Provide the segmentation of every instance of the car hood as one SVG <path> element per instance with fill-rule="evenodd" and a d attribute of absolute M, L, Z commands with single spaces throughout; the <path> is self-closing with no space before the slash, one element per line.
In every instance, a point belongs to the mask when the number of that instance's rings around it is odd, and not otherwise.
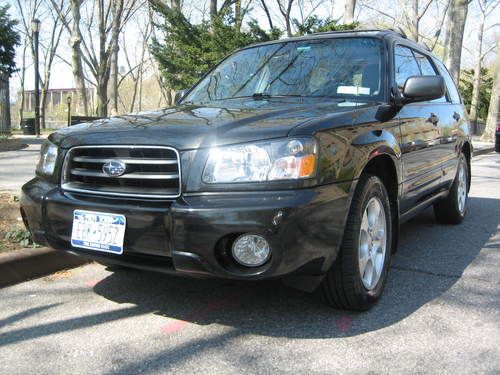
<path fill-rule="evenodd" d="M 63 148 L 68 148 L 79 145 L 119 144 L 138 145 L 167 145 L 182 150 L 192 149 L 283 137 L 287 136 L 293 128 L 330 116 L 354 111 L 368 104 L 327 101 L 317 102 L 279 102 L 263 100 L 259 101 L 252 100 L 247 102 L 233 103 L 221 103 L 225 106 L 204 106 L 186 105 L 154 111 L 113 117 L 74 126 L 60 130 L 50 136 L 52 142 Z"/>

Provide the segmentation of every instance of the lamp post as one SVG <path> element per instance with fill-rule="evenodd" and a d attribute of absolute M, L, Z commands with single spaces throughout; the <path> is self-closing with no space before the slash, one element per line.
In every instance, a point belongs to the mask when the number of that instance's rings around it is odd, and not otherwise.
<path fill-rule="evenodd" d="M 35 78 L 34 92 L 35 100 L 35 131 L 37 138 L 40 137 L 40 102 L 39 79 L 39 38 L 40 24 L 40 20 L 36 19 L 32 19 L 33 44 L 34 56 Z"/>
<path fill-rule="evenodd" d="M 71 126 L 71 104 L 72 98 L 68 94 L 67 99 L 68 112 L 67 119 L 67 125 L 68 127 Z"/>

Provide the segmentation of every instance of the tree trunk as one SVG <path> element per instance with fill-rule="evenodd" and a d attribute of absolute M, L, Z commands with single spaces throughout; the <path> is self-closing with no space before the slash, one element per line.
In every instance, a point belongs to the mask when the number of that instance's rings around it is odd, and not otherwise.
<path fill-rule="evenodd" d="M 483 134 L 481 139 L 484 140 L 493 141 L 495 136 L 495 130 L 499 120 L 500 92 L 500 36 L 497 36 L 496 43 L 496 53 L 495 62 L 493 68 L 493 84 L 491 92 L 490 102 L 486 125 L 485 130 Z"/>
<path fill-rule="evenodd" d="M 72 61 L 72 70 L 78 94 L 78 100 L 83 108 L 84 115 L 88 116 L 89 112 L 88 99 L 86 85 L 84 75 L 82 59 L 81 43 L 82 37 L 80 27 L 80 20 L 81 16 L 80 12 L 81 0 L 71 0 L 71 10 L 73 22 L 71 32 L 70 44 L 72 53 L 71 57 Z M 75 105 L 79 103 L 75 103 Z"/>
<path fill-rule="evenodd" d="M 19 126 L 21 127 L 24 115 L 25 95 L 24 93 L 25 89 L 25 85 L 26 63 L 26 52 L 29 41 L 28 43 L 25 39 L 21 60 L 20 77 L 20 90 L 21 94 L 19 110 L 18 109 L 19 115 Z"/>
<path fill-rule="evenodd" d="M 235 3 L 235 26 L 238 31 L 240 31 L 242 23 L 243 18 L 241 4 L 241 0 L 236 0 Z"/>
<path fill-rule="evenodd" d="M 110 67 L 110 89 L 111 111 L 112 115 L 116 115 L 118 112 L 118 55 L 119 45 L 118 41 L 121 22 L 121 18 L 123 9 L 123 0 L 114 0 L 112 5 L 112 12 L 113 18 L 112 25 Z"/>
<path fill-rule="evenodd" d="M 111 54 L 110 69 L 110 88 L 109 86 L 110 94 L 110 99 L 111 105 L 110 107 L 111 115 L 118 115 L 118 47 L 114 47 Z"/>
<path fill-rule="evenodd" d="M 452 77 L 458 86 L 460 73 L 461 56 L 463 37 L 466 19 L 467 17 L 469 1 L 467 0 L 451 0 L 450 15 L 448 19 L 448 24 L 447 28 L 448 32 L 448 43 L 445 49 L 445 63 Z"/>
<path fill-rule="evenodd" d="M 418 42 L 419 36 L 419 11 L 418 9 L 419 5 L 419 1 L 417 0 L 411 0 L 411 10 L 410 31 L 410 38 L 416 42 Z"/>
<path fill-rule="evenodd" d="M 261 4 L 266 14 L 267 20 L 268 18 L 269 28 L 272 30 L 274 28 L 272 18 L 268 7 L 266 3 L 266 0 L 261 0 Z"/>
<path fill-rule="evenodd" d="M 109 80 L 105 78 L 105 73 L 100 75 L 101 76 L 100 80 L 97 85 L 97 109 L 96 113 L 98 117 L 107 117 L 108 115 L 107 109 L 108 99 L 108 94 L 107 85 Z"/>
<path fill-rule="evenodd" d="M 288 0 L 288 5 L 287 7 L 285 15 L 284 13 L 285 19 L 287 34 L 288 37 L 292 37 L 291 18 L 291 10 L 293 3 L 294 0 Z"/>
<path fill-rule="evenodd" d="M 104 0 L 98 0 L 98 23 L 99 45 L 99 63 L 97 69 L 97 116 L 102 117 L 107 117 L 108 113 L 107 109 L 108 101 L 108 90 L 109 74 L 108 55 L 106 49 L 106 25 L 104 4 Z"/>
<path fill-rule="evenodd" d="M 41 129 L 46 129 L 46 120 L 45 115 L 46 117 L 46 105 L 47 91 L 46 84 L 43 84 L 41 89 L 40 106 L 40 123 Z"/>
<path fill-rule="evenodd" d="M 479 0 L 482 4 L 483 11 L 481 13 L 478 26 L 477 43 L 475 54 L 475 62 L 473 84 L 473 90 L 472 95 L 471 106 L 469 116 L 472 122 L 473 128 L 473 134 L 478 134 L 478 108 L 480 92 L 481 79 L 482 57 L 482 45 L 484 29 L 485 18 L 486 4 L 486 0 Z"/>
<path fill-rule="evenodd" d="M 9 76 L 5 74 L 0 74 L 0 134 L 10 134 L 11 130 L 10 104 L 9 85 Z"/>
<path fill-rule="evenodd" d="M 356 2 L 356 0 L 346 0 L 345 4 L 344 23 L 345 24 L 350 24 L 354 22 L 354 17 Z"/>
<path fill-rule="evenodd" d="M 210 16 L 211 22 L 215 22 L 214 21 L 217 16 L 217 0 L 210 0 Z"/>

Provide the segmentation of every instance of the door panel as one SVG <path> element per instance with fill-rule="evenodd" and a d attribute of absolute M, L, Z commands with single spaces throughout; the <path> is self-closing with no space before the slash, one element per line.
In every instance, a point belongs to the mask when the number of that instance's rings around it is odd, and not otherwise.
<path fill-rule="evenodd" d="M 442 113 L 428 103 L 420 104 L 415 103 L 404 106 L 399 113 L 400 120 L 401 144 L 403 167 L 403 194 L 404 198 L 401 202 L 401 212 L 404 212 L 429 195 L 438 189 L 441 183 L 442 171 L 441 167 L 442 163 L 442 153 L 440 149 L 439 116 Z"/>

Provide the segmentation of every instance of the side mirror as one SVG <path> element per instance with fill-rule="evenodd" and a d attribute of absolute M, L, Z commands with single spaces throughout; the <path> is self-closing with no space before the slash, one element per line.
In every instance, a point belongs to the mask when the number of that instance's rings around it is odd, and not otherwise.
<path fill-rule="evenodd" d="M 427 101 L 437 99 L 445 95 L 445 88 L 444 79 L 440 76 L 411 76 L 406 81 L 403 90 L 403 104 L 415 102 Z"/>
<path fill-rule="evenodd" d="M 175 105 L 178 105 L 183 98 L 187 93 L 190 90 L 186 89 L 182 89 L 184 90 L 180 90 L 175 93 L 174 102 Z"/>

